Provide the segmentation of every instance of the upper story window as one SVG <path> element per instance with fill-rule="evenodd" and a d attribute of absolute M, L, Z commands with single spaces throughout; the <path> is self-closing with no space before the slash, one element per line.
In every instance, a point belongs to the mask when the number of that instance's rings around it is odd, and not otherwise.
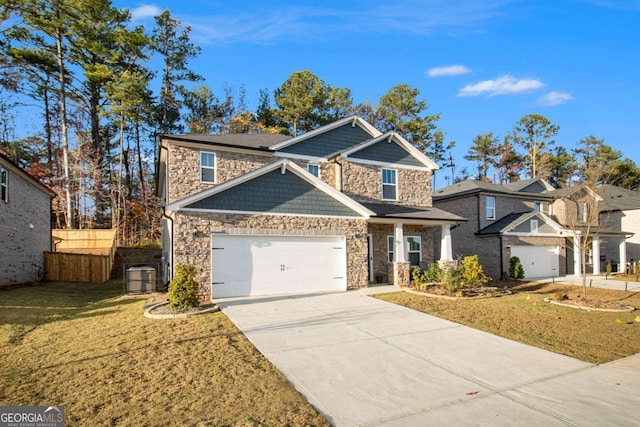
<path fill-rule="evenodd" d="M 382 168 L 382 200 L 397 200 L 397 171 L 393 169 L 388 169 Z"/>
<path fill-rule="evenodd" d="M 309 163 L 307 166 L 307 168 L 308 172 L 315 176 L 319 178 L 320 174 L 320 166 L 319 164 L 315 164 Z"/>
<path fill-rule="evenodd" d="M 202 151 L 200 154 L 200 181 L 203 183 L 216 183 L 216 154 L 212 152 L 206 152 Z"/>
<path fill-rule="evenodd" d="M 8 200 L 8 171 L 4 168 L 0 167 L 0 200 L 7 202 Z"/>
<path fill-rule="evenodd" d="M 543 202 L 537 201 L 533 203 L 533 210 L 536 212 L 544 212 L 544 206 Z"/>
<path fill-rule="evenodd" d="M 586 222 L 587 212 L 587 207 L 585 201 L 581 201 L 577 203 L 577 211 L 578 221 L 581 222 Z"/>
<path fill-rule="evenodd" d="M 491 196 L 487 196 L 486 199 L 486 219 L 491 220 L 495 220 L 496 216 L 495 213 L 496 215 L 495 208 L 496 210 L 495 201 L 495 197 Z"/>

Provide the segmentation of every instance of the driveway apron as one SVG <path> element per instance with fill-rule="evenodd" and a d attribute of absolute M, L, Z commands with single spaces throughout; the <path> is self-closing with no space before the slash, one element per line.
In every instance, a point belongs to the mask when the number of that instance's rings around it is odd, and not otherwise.
<path fill-rule="evenodd" d="M 392 287 L 334 293 L 268 297 L 227 298 L 216 301 L 222 310 L 253 343 L 334 426 L 411 426 L 434 425 L 550 426 L 555 425 L 600 426 L 640 426 L 640 355 L 598 366 L 506 339 L 370 297 L 371 292 L 394 291 Z"/>

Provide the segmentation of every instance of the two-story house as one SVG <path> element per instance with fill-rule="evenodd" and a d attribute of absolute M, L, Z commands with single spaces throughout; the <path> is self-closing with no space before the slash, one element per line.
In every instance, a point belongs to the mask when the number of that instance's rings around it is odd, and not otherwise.
<path fill-rule="evenodd" d="M 432 261 L 453 259 L 450 228 L 465 220 L 460 216 L 432 207 L 431 180 L 437 165 L 395 132 L 382 133 L 357 116 L 351 116 L 295 137 L 271 134 L 169 135 L 161 137 L 158 170 L 157 194 L 163 201 L 163 277 L 166 282 L 171 279 L 174 266 L 181 263 L 195 265 L 202 296 L 218 297 L 330 291 L 364 287 L 373 281 L 408 284 L 410 265 L 426 265 Z M 442 241 L 440 254 L 433 254 L 434 229 L 438 229 Z"/>
<path fill-rule="evenodd" d="M 587 273 L 601 274 L 608 262 L 617 264 L 626 262 L 626 240 L 631 234 L 612 221 L 605 221 L 609 216 L 608 211 L 615 211 L 616 201 L 610 199 L 608 204 L 602 203 L 603 199 L 599 194 L 584 187 L 555 189 L 543 179 L 536 178 L 505 184 L 496 184 L 473 180 L 466 180 L 434 192 L 433 205 L 469 219 L 452 230 L 454 256 L 478 255 L 486 273 L 495 279 L 504 277 L 509 270 L 509 261 L 514 255 L 520 259 L 527 278 L 547 278 L 582 273 L 582 255 L 584 251 Z M 596 215 L 588 216 L 589 209 L 593 209 Z"/>
<path fill-rule="evenodd" d="M 0 151 L 0 286 L 4 285 L 34 281 L 41 279 L 44 272 L 44 252 L 52 250 L 51 231 L 51 201 L 55 193 L 36 179 Z"/>

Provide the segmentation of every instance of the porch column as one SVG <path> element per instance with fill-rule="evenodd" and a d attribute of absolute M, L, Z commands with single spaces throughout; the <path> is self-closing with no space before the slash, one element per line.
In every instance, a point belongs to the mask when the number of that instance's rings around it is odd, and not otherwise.
<path fill-rule="evenodd" d="M 578 235 L 574 235 L 573 238 L 574 248 L 573 246 L 574 258 L 574 275 L 581 275 L 582 258 L 581 254 L 580 243 L 580 236 Z"/>
<path fill-rule="evenodd" d="M 598 236 L 595 236 L 592 241 L 592 255 L 593 269 L 593 273 L 594 275 L 598 275 L 601 273 L 600 268 L 600 241 Z"/>
<path fill-rule="evenodd" d="M 394 230 L 394 262 L 406 262 L 405 251 L 405 241 L 403 233 L 403 223 L 396 223 Z"/>
<path fill-rule="evenodd" d="M 620 262 L 619 266 L 618 271 L 624 273 L 626 272 L 626 264 L 627 260 L 626 249 L 626 239 L 624 236 L 619 246 L 619 252 Z"/>
<path fill-rule="evenodd" d="M 441 248 L 440 261 L 453 261 L 452 252 L 451 225 L 450 224 L 446 224 L 441 226 L 442 231 L 441 236 Z"/>

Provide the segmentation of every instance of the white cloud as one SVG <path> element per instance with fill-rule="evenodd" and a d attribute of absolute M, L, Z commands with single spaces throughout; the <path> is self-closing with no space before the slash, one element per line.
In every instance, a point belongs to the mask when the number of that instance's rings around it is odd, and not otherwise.
<path fill-rule="evenodd" d="M 131 16 L 133 22 L 160 15 L 163 10 L 159 6 L 151 4 L 152 5 L 145 4 L 141 4 L 135 8 L 130 10 Z"/>
<path fill-rule="evenodd" d="M 453 65 L 449 66 L 444 66 L 431 68 L 427 70 L 427 74 L 431 77 L 443 76 L 447 76 L 462 75 L 471 72 L 471 69 L 463 65 Z"/>
<path fill-rule="evenodd" d="M 457 97 L 488 95 L 486 96 L 490 96 L 514 94 L 521 94 L 533 91 L 541 88 L 546 85 L 538 79 L 517 79 L 510 75 L 505 75 L 493 80 L 489 80 L 481 81 L 475 84 L 468 85 L 458 91 Z"/>
<path fill-rule="evenodd" d="M 552 91 L 544 96 L 539 100 L 542 105 L 549 106 L 555 106 L 563 104 L 570 100 L 574 98 L 570 93 L 564 92 L 560 92 Z"/>

